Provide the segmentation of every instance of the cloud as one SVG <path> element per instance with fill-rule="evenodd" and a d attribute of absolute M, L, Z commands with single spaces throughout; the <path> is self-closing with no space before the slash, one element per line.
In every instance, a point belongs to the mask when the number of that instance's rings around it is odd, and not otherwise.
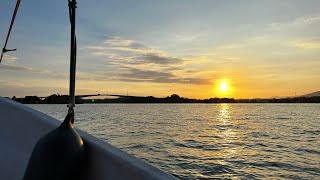
<path fill-rule="evenodd" d="M 0 70 L 4 70 L 15 71 L 24 71 L 31 72 L 32 70 L 32 68 L 19 66 L 8 65 L 4 64 L 0 64 Z"/>
<path fill-rule="evenodd" d="M 18 59 L 17 57 L 6 54 L 4 54 L 2 61 L 3 62 L 4 62 L 11 65 L 15 64 Z"/>
<path fill-rule="evenodd" d="M 134 68 L 127 68 L 128 72 L 126 73 L 122 73 L 121 76 L 126 77 L 128 77 L 138 79 L 145 80 L 157 78 L 169 78 L 176 77 L 172 74 L 167 72 L 162 72 L 147 70 L 142 70 Z"/>
<path fill-rule="evenodd" d="M 170 83 L 189 84 L 202 85 L 206 85 L 211 83 L 210 79 L 202 78 L 185 78 L 179 77 L 169 72 L 163 72 L 148 70 L 144 70 L 133 68 L 127 68 L 127 72 L 125 73 L 121 73 L 119 78 L 117 78 L 117 80 L 129 82 L 143 82 L 164 83 Z"/>
<path fill-rule="evenodd" d="M 88 46 L 84 48 L 90 50 L 92 54 L 98 56 L 103 57 L 107 60 L 112 64 L 123 65 L 157 65 L 166 66 L 180 64 L 185 60 L 177 57 L 169 56 L 166 52 L 152 48 L 148 47 L 142 43 L 137 41 L 122 38 L 118 37 L 111 37 L 105 41 L 102 45 L 96 46 Z"/>
<path fill-rule="evenodd" d="M 128 39 L 124 39 L 119 37 L 112 37 L 108 39 L 103 43 L 107 46 L 104 48 L 112 50 L 125 51 L 140 53 L 162 53 L 162 52 L 153 48 L 150 48 L 145 45 L 141 42 Z"/>
<path fill-rule="evenodd" d="M 303 16 L 305 17 L 300 17 L 293 20 L 294 21 L 282 22 L 278 22 L 269 24 L 268 28 L 272 30 L 278 30 L 276 31 L 291 29 L 292 31 L 292 28 L 297 28 L 304 27 L 315 24 L 320 22 L 320 16 Z"/>
<path fill-rule="evenodd" d="M 47 70 L 34 69 L 29 67 L 19 66 L 14 65 L 0 64 L 0 70 L 11 71 L 19 71 L 28 73 L 37 74 L 43 76 L 51 77 L 52 78 L 63 79 L 68 78 L 68 74 L 67 73 L 55 72 L 54 72 Z"/>
<path fill-rule="evenodd" d="M 292 46 L 303 49 L 319 49 L 320 47 L 320 40 L 307 40 L 303 41 L 294 41 L 292 42 Z"/>
<path fill-rule="evenodd" d="M 20 86 L 20 85 L 12 82 L 8 82 L 0 81 L 0 87 L 7 86 Z"/>
<path fill-rule="evenodd" d="M 306 17 L 301 17 L 294 20 L 293 22 L 287 24 L 290 25 L 308 25 L 320 22 L 320 16 L 304 16 Z"/>
<path fill-rule="evenodd" d="M 162 56 L 158 54 L 145 54 L 140 57 L 137 58 L 137 60 L 143 63 L 152 64 L 160 64 L 165 65 L 174 64 L 178 64 L 182 62 L 183 60 L 178 58 L 165 56 Z"/>

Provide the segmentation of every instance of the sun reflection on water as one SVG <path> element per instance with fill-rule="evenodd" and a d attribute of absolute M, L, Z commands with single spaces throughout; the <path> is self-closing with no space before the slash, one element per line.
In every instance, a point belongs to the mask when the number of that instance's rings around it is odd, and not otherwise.
<path fill-rule="evenodd" d="M 235 121 L 233 123 L 230 114 L 230 105 L 228 104 L 219 104 L 219 115 L 217 125 L 219 129 L 219 134 L 218 134 L 221 138 L 221 144 L 224 148 L 224 149 L 221 154 L 224 158 L 235 156 L 238 150 L 237 146 L 231 147 L 234 142 L 238 140 L 238 137 L 237 133 L 233 130 Z"/>
<path fill-rule="evenodd" d="M 221 164 L 226 165 L 230 165 L 230 159 L 234 159 L 235 158 L 239 159 L 239 157 L 248 157 L 253 155 L 256 154 L 256 151 L 252 150 L 245 149 L 243 145 L 243 133 L 240 129 L 241 124 L 239 120 L 235 117 L 235 109 L 232 108 L 230 104 L 219 104 L 218 107 L 219 111 L 217 120 L 216 125 L 218 130 L 216 134 L 220 137 L 220 141 L 216 143 L 220 148 L 221 150 L 214 155 L 219 156 L 222 158 L 220 162 Z"/>
<path fill-rule="evenodd" d="M 219 120 L 225 123 L 226 122 L 228 121 L 230 117 L 229 116 L 229 104 L 220 104 L 218 105 L 219 107 Z"/>

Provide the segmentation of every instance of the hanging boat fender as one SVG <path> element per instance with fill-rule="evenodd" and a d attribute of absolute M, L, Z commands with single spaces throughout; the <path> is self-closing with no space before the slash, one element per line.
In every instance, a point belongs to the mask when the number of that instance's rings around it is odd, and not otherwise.
<path fill-rule="evenodd" d="M 83 141 L 76 131 L 74 130 L 73 125 L 74 117 L 73 113 L 69 113 L 66 117 L 64 121 L 59 127 L 39 139 L 34 148 L 31 156 L 26 170 L 24 176 L 23 180 L 75 180 L 81 179 L 82 174 L 80 173 L 85 171 L 86 158 L 86 154 L 84 145 Z"/>

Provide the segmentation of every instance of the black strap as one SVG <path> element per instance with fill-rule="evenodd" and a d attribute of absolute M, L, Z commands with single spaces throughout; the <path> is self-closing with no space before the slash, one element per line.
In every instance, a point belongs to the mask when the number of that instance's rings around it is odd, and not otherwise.
<path fill-rule="evenodd" d="M 10 36 L 11 32 L 15 19 L 17 13 L 21 0 L 17 0 L 17 1 L 13 15 L 9 29 L 7 35 L 5 43 L 3 48 L 2 51 L 0 59 L 0 64 L 4 54 L 5 53 L 9 51 L 14 51 L 17 49 L 6 49 L 6 48 L 8 41 L 8 40 Z"/>
<path fill-rule="evenodd" d="M 11 51 L 16 51 L 18 49 L 7 49 L 3 48 L 2 52 L 5 53 Z"/>
<path fill-rule="evenodd" d="M 74 112 L 75 100 L 75 83 L 76 77 L 75 79 L 76 73 L 76 58 L 77 50 L 75 30 L 75 22 L 76 8 L 76 4 L 77 4 L 76 0 L 68 0 L 69 12 L 70 21 L 71 27 L 71 39 L 70 58 L 70 75 L 69 98 L 69 113 Z"/>

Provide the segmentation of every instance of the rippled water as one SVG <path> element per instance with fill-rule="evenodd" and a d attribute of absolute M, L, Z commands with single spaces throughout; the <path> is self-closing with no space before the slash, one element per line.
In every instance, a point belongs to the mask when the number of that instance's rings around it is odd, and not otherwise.
<path fill-rule="evenodd" d="M 182 179 L 198 179 L 221 178 L 244 179 L 267 178 L 320 179 L 320 104 L 85 104 L 76 106 L 76 126 L 131 154 L 143 159 L 157 167 Z M 56 118 L 62 120 L 68 111 L 66 105 L 29 105 L 32 107 Z"/>

